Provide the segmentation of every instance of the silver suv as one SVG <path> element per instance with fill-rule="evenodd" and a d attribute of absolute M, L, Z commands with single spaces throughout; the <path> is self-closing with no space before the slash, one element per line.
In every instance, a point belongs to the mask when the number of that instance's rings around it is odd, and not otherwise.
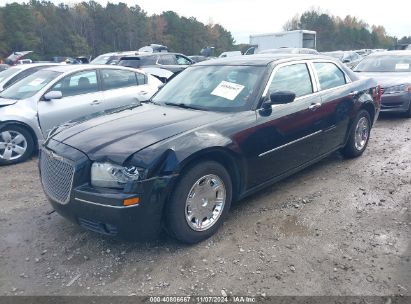
<path fill-rule="evenodd" d="M 139 70 L 117 66 L 85 65 L 61 65 L 42 69 L 12 85 L 0 93 L 0 165 L 17 163 L 26 160 L 43 141 L 54 127 L 70 120 L 79 119 L 106 110 L 138 103 L 149 99 L 158 89 L 162 84 L 158 79 Z"/>

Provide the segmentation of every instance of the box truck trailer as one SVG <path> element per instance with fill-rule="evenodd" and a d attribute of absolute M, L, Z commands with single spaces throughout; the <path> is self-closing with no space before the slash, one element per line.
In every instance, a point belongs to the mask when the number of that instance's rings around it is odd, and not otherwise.
<path fill-rule="evenodd" d="M 250 45 L 254 46 L 254 53 L 265 50 L 270 49 L 274 49 L 286 47 L 295 48 L 307 48 L 316 49 L 316 32 L 307 30 L 296 30 L 292 31 L 288 31 L 275 33 L 262 34 L 254 35 L 250 35 Z"/>

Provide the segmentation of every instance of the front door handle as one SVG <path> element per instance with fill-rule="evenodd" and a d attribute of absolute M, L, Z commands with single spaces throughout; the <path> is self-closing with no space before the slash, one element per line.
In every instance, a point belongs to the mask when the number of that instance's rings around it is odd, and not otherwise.
<path fill-rule="evenodd" d="M 92 105 L 98 105 L 102 102 L 98 100 L 95 100 L 90 103 Z"/>
<path fill-rule="evenodd" d="M 146 95 L 149 93 L 146 91 L 142 91 L 141 90 L 140 95 Z"/>
<path fill-rule="evenodd" d="M 308 108 L 313 111 L 314 111 L 320 107 L 321 107 L 321 103 L 315 103 L 311 104 Z"/>

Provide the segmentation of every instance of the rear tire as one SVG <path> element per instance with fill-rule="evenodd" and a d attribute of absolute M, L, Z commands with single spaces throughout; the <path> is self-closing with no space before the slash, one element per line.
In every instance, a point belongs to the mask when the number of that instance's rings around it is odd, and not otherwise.
<path fill-rule="evenodd" d="M 34 140 L 32 136 L 29 131 L 25 128 L 17 125 L 7 125 L 0 130 L 0 165 L 9 165 L 18 163 L 22 162 L 26 160 L 32 155 L 35 145 Z"/>
<path fill-rule="evenodd" d="M 225 168 L 219 163 L 212 161 L 204 161 L 192 167 L 185 172 L 176 187 L 166 208 L 166 226 L 170 235 L 182 242 L 192 244 L 197 243 L 208 238 L 216 232 L 223 222 L 230 208 L 232 197 L 232 184 L 230 176 Z"/>
<path fill-rule="evenodd" d="M 341 151 L 344 156 L 348 158 L 354 158 L 360 156 L 365 150 L 368 144 L 371 128 L 371 119 L 369 113 L 365 110 L 360 110 L 357 115 L 352 125 L 347 143 L 345 147 Z"/>
<path fill-rule="evenodd" d="M 405 117 L 407 118 L 411 118 L 411 100 L 408 108 L 408 109 L 404 114 Z"/>

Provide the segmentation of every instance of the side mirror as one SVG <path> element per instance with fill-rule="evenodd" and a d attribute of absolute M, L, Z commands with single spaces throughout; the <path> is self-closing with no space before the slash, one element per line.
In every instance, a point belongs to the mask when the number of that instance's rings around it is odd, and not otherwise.
<path fill-rule="evenodd" d="M 50 100 L 57 99 L 61 99 L 63 96 L 61 91 L 51 91 L 49 92 L 44 95 L 44 99 L 48 101 Z"/>
<path fill-rule="evenodd" d="M 262 104 L 262 108 L 266 110 L 271 108 L 271 105 L 276 104 L 285 104 L 293 102 L 296 96 L 295 93 L 288 91 L 278 91 L 270 94 L 270 99 L 266 99 Z"/>
<path fill-rule="evenodd" d="M 290 91 L 277 91 L 279 92 L 274 92 L 270 94 L 270 100 L 272 104 L 284 104 L 293 102 L 296 96 L 295 93 L 294 93 Z"/>

